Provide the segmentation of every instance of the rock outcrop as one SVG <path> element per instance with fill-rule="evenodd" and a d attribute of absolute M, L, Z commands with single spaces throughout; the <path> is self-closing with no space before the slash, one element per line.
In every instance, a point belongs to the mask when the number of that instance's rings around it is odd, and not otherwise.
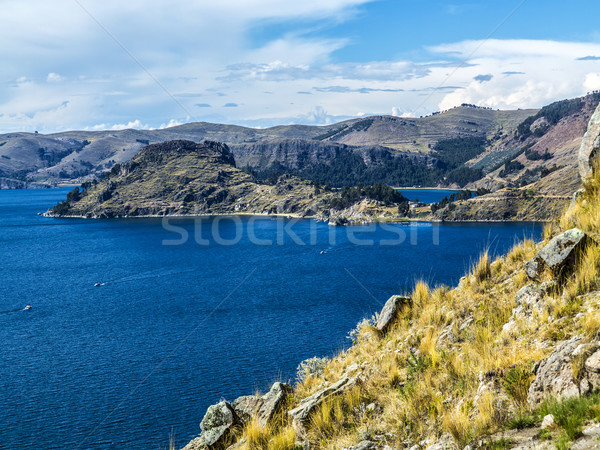
<path fill-rule="evenodd" d="M 398 295 L 394 295 L 388 299 L 378 316 L 378 319 L 375 326 L 378 330 L 384 333 L 386 332 L 396 319 L 399 313 L 403 306 L 410 304 L 410 298 Z"/>
<path fill-rule="evenodd" d="M 542 248 L 534 258 L 526 263 L 525 268 L 529 277 L 535 280 L 543 273 L 544 267 L 548 267 L 553 273 L 555 277 L 561 277 L 569 274 L 573 269 L 577 258 L 585 248 L 589 239 L 587 235 L 581 230 L 577 228 L 573 228 L 562 233 L 551 240 L 547 245 Z"/>
<path fill-rule="evenodd" d="M 189 443 L 183 450 L 201 450 L 205 449 L 218 450 L 226 449 L 231 444 L 232 436 L 236 427 L 242 424 L 240 419 L 230 403 L 223 401 L 215 405 L 210 406 L 200 424 L 202 432 L 200 436 Z"/>
<path fill-rule="evenodd" d="M 536 376 L 529 389 L 527 400 L 531 407 L 537 407 L 547 398 L 563 399 L 588 394 L 591 390 L 600 388 L 600 356 L 599 343 L 582 344 L 580 337 L 575 337 L 567 341 L 562 342 L 548 357 L 536 363 L 533 370 Z"/>
<path fill-rule="evenodd" d="M 579 151 L 578 159 L 580 175 L 584 180 L 592 176 L 594 165 L 600 149 L 600 103 L 591 118 L 588 124 L 588 128 L 583 138 Z"/>
<path fill-rule="evenodd" d="M 289 385 L 281 382 L 275 382 L 268 393 L 262 396 L 246 396 L 240 397 L 233 402 L 233 408 L 237 414 L 244 423 L 248 423 L 255 417 L 262 428 L 266 427 L 280 411 L 285 402 L 293 392 L 293 388 Z"/>
<path fill-rule="evenodd" d="M 298 406 L 287 413 L 292 420 L 292 424 L 301 440 L 306 438 L 306 426 L 311 416 L 322 403 L 324 401 L 329 398 L 340 395 L 352 388 L 356 383 L 356 378 L 345 378 L 335 383 L 316 392 L 310 396 L 302 400 Z"/>
<path fill-rule="evenodd" d="M 515 330 L 519 321 L 530 321 L 536 313 L 541 312 L 544 308 L 544 298 L 555 286 L 555 282 L 546 282 L 541 284 L 531 283 L 520 289 L 515 296 L 515 307 L 509 320 L 503 327 L 504 332 L 509 332 Z"/>

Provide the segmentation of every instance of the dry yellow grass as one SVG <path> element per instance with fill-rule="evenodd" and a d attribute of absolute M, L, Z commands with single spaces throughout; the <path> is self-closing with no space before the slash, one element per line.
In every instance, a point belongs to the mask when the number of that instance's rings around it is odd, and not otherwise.
<path fill-rule="evenodd" d="M 263 449 L 267 447 L 269 441 L 272 434 L 270 427 L 262 427 L 256 418 L 254 418 L 244 427 L 242 435 L 242 439 L 244 439 L 248 449 Z"/>

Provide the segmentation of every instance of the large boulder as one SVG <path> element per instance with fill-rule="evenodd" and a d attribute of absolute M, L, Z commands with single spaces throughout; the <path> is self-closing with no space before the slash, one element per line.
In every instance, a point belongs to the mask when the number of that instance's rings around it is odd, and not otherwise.
<path fill-rule="evenodd" d="M 281 382 L 275 382 L 268 393 L 262 396 L 246 396 L 240 397 L 234 401 L 233 408 L 242 421 L 247 424 L 254 416 L 263 428 L 280 412 L 288 397 L 293 392 L 293 388 L 289 385 Z"/>
<path fill-rule="evenodd" d="M 246 423 L 250 422 L 257 412 L 262 405 L 262 400 L 261 396 L 251 395 L 239 397 L 235 400 L 232 405 L 234 410 L 242 422 Z"/>
<path fill-rule="evenodd" d="M 555 237 L 545 246 L 540 250 L 535 258 L 526 264 L 526 269 L 529 276 L 532 271 L 531 266 L 535 263 L 531 262 L 535 260 L 537 265 L 541 261 L 552 271 L 555 276 L 567 275 L 573 269 L 577 258 L 588 243 L 588 237 L 585 232 L 577 228 L 572 228 Z M 534 272 L 540 272 L 538 267 Z"/>
<path fill-rule="evenodd" d="M 385 333 L 396 319 L 399 313 L 403 306 L 409 304 L 410 298 L 397 295 L 394 295 L 388 299 L 378 317 L 377 323 L 375 325 L 378 330 Z"/>
<path fill-rule="evenodd" d="M 531 407 L 536 407 L 547 398 L 561 399 L 580 396 L 600 387 L 600 354 L 598 342 L 582 344 L 580 338 L 575 337 L 567 341 L 562 342 L 548 357 L 538 362 L 533 369 L 536 376 L 529 389 L 527 401 Z"/>
<path fill-rule="evenodd" d="M 340 395 L 353 387 L 356 382 L 356 378 L 345 378 L 333 384 L 318 391 L 301 401 L 298 407 L 288 412 L 289 417 L 292 419 L 292 424 L 296 431 L 300 439 L 305 439 L 307 430 L 306 426 L 313 412 L 321 405 L 324 400 L 334 396 Z"/>
<path fill-rule="evenodd" d="M 200 425 L 202 431 L 201 436 L 189 442 L 183 450 L 201 450 L 205 449 L 218 450 L 224 450 L 230 445 L 236 428 L 241 425 L 241 421 L 230 403 L 223 401 L 215 405 L 209 407 Z"/>
<path fill-rule="evenodd" d="M 588 124 L 588 128 L 583 138 L 580 148 L 578 157 L 579 169 L 581 178 L 585 180 L 591 177 L 593 173 L 594 163 L 600 149 L 600 103 L 591 118 Z"/>
<path fill-rule="evenodd" d="M 580 343 L 580 338 L 574 338 L 560 344 L 553 353 L 546 358 L 538 362 L 534 367 L 534 372 L 536 376 L 529 389 L 527 400 L 530 406 L 536 407 L 544 401 L 547 397 L 551 397 L 559 399 L 564 398 L 578 396 L 580 395 L 579 386 L 575 379 L 571 368 L 572 354 Z"/>
<path fill-rule="evenodd" d="M 522 320 L 531 322 L 536 312 L 541 312 L 544 308 L 545 303 L 544 299 L 548 293 L 555 287 L 555 282 L 546 282 L 540 284 L 534 283 L 530 283 L 519 290 L 515 295 L 515 308 L 513 308 L 512 314 L 508 322 L 503 326 L 503 330 L 507 332 L 514 331 L 517 327 L 517 323 Z"/>

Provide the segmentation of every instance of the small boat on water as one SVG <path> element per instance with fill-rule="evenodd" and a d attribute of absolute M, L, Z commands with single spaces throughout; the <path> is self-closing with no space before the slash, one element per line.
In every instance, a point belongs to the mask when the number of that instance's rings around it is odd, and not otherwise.
<path fill-rule="evenodd" d="M 102 286 L 105 284 L 103 283 L 97 282 L 93 285 L 96 287 Z"/>
<path fill-rule="evenodd" d="M 27 310 L 33 309 L 32 308 L 30 304 L 29 304 L 28 303 L 24 309 Z"/>

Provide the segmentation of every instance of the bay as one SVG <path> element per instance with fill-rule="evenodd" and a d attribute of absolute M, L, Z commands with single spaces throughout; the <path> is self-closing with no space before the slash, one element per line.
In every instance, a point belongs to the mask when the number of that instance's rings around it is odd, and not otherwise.
<path fill-rule="evenodd" d="M 171 428 L 180 447 L 200 432 L 198 425 L 209 404 L 266 389 L 274 380 L 293 381 L 299 362 L 313 356 L 330 356 L 351 343 L 346 335 L 360 320 L 378 311 L 390 295 L 409 291 L 418 278 L 435 285 L 455 285 L 484 249 L 498 256 L 523 237 L 541 238 L 541 223 L 450 224 L 419 223 L 336 228 L 309 220 L 262 218 L 146 219 L 98 220 L 45 218 L 36 214 L 64 199 L 69 188 L 54 190 L 0 191 L 0 427 L 5 448 L 72 448 L 101 449 L 166 447 Z"/>

